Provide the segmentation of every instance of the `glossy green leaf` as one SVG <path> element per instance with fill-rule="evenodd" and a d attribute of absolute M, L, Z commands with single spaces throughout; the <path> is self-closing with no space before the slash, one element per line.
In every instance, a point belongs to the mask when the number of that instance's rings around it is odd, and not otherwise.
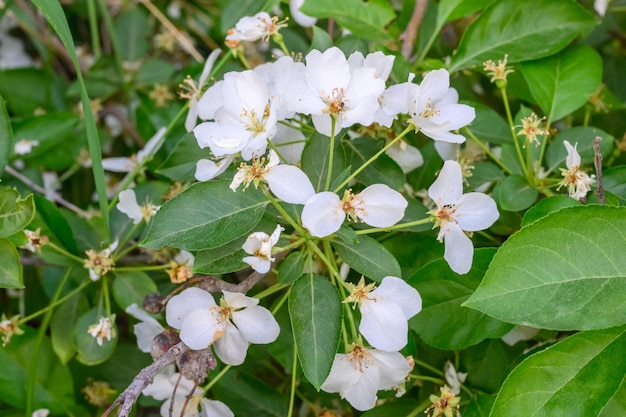
<path fill-rule="evenodd" d="M 604 186 L 605 190 L 617 196 L 621 201 L 622 205 L 626 205 L 626 165 L 619 165 L 621 166 L 612 167 L 606 170 L 603 175 Z"/>
<path fill-rule="evenodd" d="M 134 303 L 141 306 L 146 295 L 150 293 L 157 292 L 157 287 L 153 280 L 144 272 L 140 271 L 116 271 L 112 287 L 113 296 L 120 308 L 125 310 L 129 306 Z"/>
<path fill-rule="evenodd" d="M 73 379 L 69 368 L 61 364 L 53 352 L 50 341 L 47 337 L 44 337 L 39 346 L 38 362 L 33 402 L 34 408 L 48 408 L 53 415 L 70 415 L 70 409 L 75 405 Z M 26 403 L 26 382 L 29 369 L 38 340 L 36 332 L 30 328 L 24 328 L 25 334 L 13 337 L 10 343 L 4 347 L 0 347 L 0 395 L 0 399 L 3 403 L 3 416 L 6 404 L 24 410 Z"/>
<path fill-rule="evenodd" d="M 0 176 L 4 171 L 4 169 L 9 159 L 13 152 L 14 142 L 10 119 L 7 111 L 6 104 L 1 94 L 0 97 Z"/>
<path fill-rule="evenodd" d="M 303 274 L 310 258 L 305 251 L 297 251 L 289 254 L 280 264 L 278 271 L 278 281 L 282 284 L 289 284 L 296 281 Z"/>
<path fill-rule="evenodd" d="M 495 0 L 443 0 L 439 2 L 437 21 L 439 27 L 446 22 L 455 20 L 475 12 L 487 6 Z"/>
<path fill-rule="evenodd" d="M 384 184 L 395 190 L 400 190 L 404 185 L 404 174 L 401 168 L 392 158 L 385 154 L 382 154 L 357 175 L 358 180 L 367 186 L 378 183 Z M 362 165 L 376 154 L 384 145 L 383 141 L 376 141 L 372 139 L 362 138 L 344 141 L 344 147 L 349 164 L 354 167 L 358 167 Z"/>
<path fill-rule="evenodd" d="M 626 305 L 622 297 L 626 289 L 626 241 L 626 207 L 616 207 L 587 205 L 562 209 L 525 227 L 506 241 L 495 256 L 481 284 L 476 291 L 464 304 L 503 321 L 540 328 L 560 330 L 589 330 L 605 328 L 622 324 L 626 315 Z"/>
<path fill-rule="evenodd" d="M 13 243 L 6 239 L 0 239 L 0 288 L 24 288 L 22 272 L 22 267 L 20 263 L 20 258 L 17 250 Z"/>
<path fill-rule="evenodd" d="M 0 188 L 0 238 L 10 236 L 26 228 L 33 218 L 35 214 L 33 195 L 29 194 L 26 198 L 21 199 L 17 190 L 6 188 Z"/>
<path fill-rule="evenodd" d="M 375 281 L 380 281 L 387 276 L 392 276 L 401 277 L 401 271 L 400 266 L 394 256 L 381 244 L 371 237 L 364 235 L 360 235 L 356 244 L 352 245 L 338 239 L 333 240 L 334 246 L 342 260 L 359 273 Z"/>
<path fill-rule="evenodd" d="M 531 2 L 514 0 L 502 0 L 493 3 L 478 17 L 464 33 L 450 67 L 451 72 L 478 65 L 490 59 L 494 60 L 501 59 L 507 54 L 509 63 L 541 58 L 551 55 L 561 50 L 580 34 L 588 31 L 598 22 L 593 16 L 573 0 L 536 0 Z"/>
<path fill-rule="evenodd" d="M 212 275 L 218 275 L 242 270 L 250 266 L 242 261 L 243 257 L 250 256 L 241 248 L 247 237 L 241 239 L 237 239 L 222 246 L 216 248 L 200 251 L 196 254 L 194 263 L 193 272 Z"/>
<path fill-rule="evenodd" d="M 57 356 L 63 364 L 67 363 L 76 353 L 76 348 L 72 338 L 67 336 L 72 334 L 74 326 L 79 317 L 83 315 L 89 308 L 88 302 L 86 296 L 79 292 L 62 303 L 55 311 L 50 324 L 50 328 L 52 347 Z"/>
<path fill-rule="evenodd" d="M 258 224 L 262 217 L 268 202 L 262 192 L 252 187 L 234 192 L 229 187 L 230 181 L 212 181 L 193 185 L 164 204 L 154 216 L 142 245 L 150 249 L 158 249 L 164 246 L 169 246 L 192 251 L 215 248 L 247 234 Z"/>
<path fill-rule="evenodd" d="M 221 377 L 212 390 L 216 398 L 225 403 L 232 411 L 237 416 L 247 416 L 252 409 L 255 417 L 283 417 L 288 415 L 288 403 L 287 398 L 284 393 L 280 392 L 274 387 L 269 385 L 262 380 L 244 373 L 238 373 L 233 369 Z"/>
<path fill-rule="evenodd" d="M 573 128 L 560 132 L 550 143 L 546 152 L 546 164 L 549 171 L 555 171 L 559 167 L 565 168 L 565 161 L 567 156 L 567 152 L 563 143 L 565 139 L 573 146 L 577 143 L 577 150 L 581 157 L 582 164 L 589 168 L 593 171 L 593 161 L 594 157 L 593 148 L 593 142 L 596 136 L 602 137 L 600 144 L 600 152 L 605 158 L 609 155 L 613 147 L 614 138 L 609 134 L 597 128 L 578 126 Z"/>
<path fill-rule="evenodd" d="M 333 46 L 333 41 L 329 34 L 324 30 L 316 26 L 312 26 L 312 38 L 311 45 L 309 51 L 312 50 L 324 51 L 329 48 Z"/>
<path fill-rule="evenodd" d="M 102 340 L 102 345 L 98 345 L 97 339 L 88 333 L 89 326 L 99 324 L 99 318 L 105 313 L 96 307 L 81 315 L 75 323 L 72 334 L 77 353 L 76 359 L 83 364 L 91 366 L 104 362 L 114 353 L 119 337 L 116 324 L 112 323 L 115 334 L 109 342 L 106 338 Z"/>
<path fill-rule="evenodd" d="M 307 175 L 311 181 L 315 190 L 319 192 L 324 190 L 328 169 L 328 162 L 330 158 L 330 138 L 315 132 L 306 144 L 302 154 L 302 162 L 301 160 L 302 169 Z M 345 153 L 341 142 L 338 137 L 335 140 L 332 173 L 336 176 L 347 168 L 345 160 L 346 160 Z"/>
<path fill-rule="evenodd" d="M 307 379 L 318 391 L 329 373 L 333 362 L 339 341 L 342 316 L 340 298 L 336 288 L 326 278 L 312 274 L 305 274 L 294 283 L 291 290 L 288 303 L 294 337 L 302 370 Z"/>
<path fill-rule="evenodd" d="M 501 168 L 494 163 L 489 161 L 479 161 L 472 164 L 475 167 L 472 171 L 472 176 L 466 179 L 468 183 L 468 190 L 476 190 L 476 188 L 482 186 L 486 183 L 498 182 L 504 180 L 505 175 Z"/>
<path fill-rule="evenodd" d="M 51 104 L 51 96 L 57 92 L 55 90 L 58 86 L 53 83 L 53 79 L 48 72 L 42 69 L 32 68 L 20 68 L 18 69 L 0 70 L 0 93 L 6 101 L 6 106 L 13 116 L 30 117 L 37 108 L 48 108 Z"/>
<path fill-rule="evenodd" d="M 128 8 L 118 15 L 114 22 L 115 36 L 117 37 L 121 55 L 124 60 L 131 61 L 135 61 L 145 56 L 150 46 L 150 42 L 152 35 L 152 30 L 149 24 L 149 18 L 148 13 L 141 8 Z"/>
<path fill-rule="evenodd" d="M 551 196 L 553 197 L 546 198 L 540 201 L 529 209 L 524 215 L 522 219 L 522 228 L 546 216 L 563 208 L 582 205 L 579 201 L 567 196 Z"/>
<path fill-rule="evenodd" d="M 421 312 L 408 321 L 410 328 L 417 333 L 424 342 L 436 348 L 448 350 L 456 350 L 463 349 L 476 344 L 487 338 L 501 337 L 509 331 L 513 326 L 495 319 L 475 310 L 469 309 L 461 305 L 474 291 L 479 285 L 496 250 L 489 248 L 475 250 L 472 268 L 466 275 L 459 275 L 451 271 L 444 259 L 440 259 L 432 262 L 421 268 L 406 281 L 421 294 L 423 304 Z"/>
<path fill-rule="evenodd" d="M 193 133 L 188 133 L 182 136 L 172 150 L 167 159 L 157 170 L 158 174 L 164 175 L 175 181 L 190 181 L 194 180 L 196 165 L 198 161 L 205 152 L 201 150 L 196 141 Z"/>
<path fill-rule="evenodd" d="M 70 227 L 69 223 L 63 215 L 60 208 L 48 200 L 44 196 L 34 195 L 34 200 L 37 212 L 47 227 L 61 243 L 66 250 L 73 254 L 78 254 L 78 247 L 73 233 L 73 229 Z"/>
<path fill-rule="evenodd" d="M 626 363 L 623 359 L 626 348 L 626 326 L 616 328 L 578 333 L 554 345 L 527 358 L 512 371 L 504 382 L 491 411 L 490 417 L 501 417 L 514 415 L 544 417 L 559 415 L 575 417 L 596 416 L 611 399 L 621 385 L 626 373 Z"/>
<path fill-rule="evenodd" d="M 402 277 L 409 277 L 413 275 L 417 269 L 436 259 L 443 257 L 444 251 L 444 244 L 437 241 L 436 234 L 423 234 L 399 234 L 386 239 L 383 243 L 385 247 L 394 257 L 398 262 L 401 268 Z"/>
<path fill-rule="evenodd" d="M 550 121 L 556 121 L 566 116 L 584 105 L 600 84 L 602 79 L 602 61 L 599 53 L 589 46 L 577 45 L 552 56 L 538 60 L 521 63 L 522 73 L 529 87 L 532 96 Z"/>
<path fill-rule="evenodd" d="M 389 22 L 395 18 L 395 13 L 390 3 L 385 0 L 372 0 L 368 1 L 356 0 L 344 0 L 340 1 L 330 0 L 306 0 L 300 9 L 305 14 L 322 19 L 327 18 L 332 18 L 336 20 L 338 24 L 348 30 L 353 34 L 364 39 L 379 40 L 388 40 L 390 37 L 387 32 L 386 27 Z"/>
<path fill-rule="evenodd" d="M 420 408 L 419 403 L 415 399 L 409 398 L 404 398 L 396 401 L 385 402 L 366 412 L 360 415 L 363 417 L 378 417 L 401 416 L 410 416 L 416 410 Z"/>
<path fill-rule="evenodd" d="M 498 391 L 507 373 L 511 360 L 507 356 L 504 343 L 499 339 L 487 339 L 476 345 L 471 347 L 463 352 L 460 359 L 459 371 L 467 373 L 467 378 L 464 384 L 488 393 L 494 393 Z"/>
<path fill-rule="evenodd" d="M 475 108 L 476 117 L 468 128 L 477 138 L 483 142 L 488 142 L 493 144 L 512 143 L 511 129 L 503 117 L 490 107 L 480 103 L 474 102 L 463 102 Z M 467 137 L 468 141 L 472 139 L 461 129 L 460 133 Z"/>
<path fill-rule="evenodd" d="M 524 210 L 532 205 L 537 199 L 538 195 L 538 191 L 527 183 L 526 179 L 520 175 L 510 175 L 497 185 L 493 193 L 493 197 L 496 201 L 502 210 L 514 212 Z"/>

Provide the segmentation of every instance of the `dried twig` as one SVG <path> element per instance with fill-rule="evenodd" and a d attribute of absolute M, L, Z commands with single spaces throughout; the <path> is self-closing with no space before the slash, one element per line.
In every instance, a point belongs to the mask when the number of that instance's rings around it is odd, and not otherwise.
<path fill-rule="evenodd" d="M 417 36 L 417 33 L 425 12 L 428 2 L 427 0 L 417 0 L 410 20 L 406 30 L 401 36 L 403 40 L 401 51 L 403 56 L 409 58 L 413 51 L 414 43 Z"/>
<path fill-rule="evenodd" d="M 171 364 L 175 363 L 178 358 L 189 349 L 182 341 L 168 350 L 165 354 L 150 365 L 142 369 L 138 375 L 134 379 L 125 391 L 123 391 L 109 408 L 103 413 L 102 417 L 107 417 L 115 407 L 120 406 L 117 417 L 127 417 L 140 394 L 142 390 L 148 386 L 152 382 L 154 378 L 162 369 Z"/>
<path fill-rule="evenodd" d="M 598 196 L 600 204 L 606 204 L 606 199 L 603 186 L 602 169 L 602 156 L 600 150 L 600 143 L 603 137 L 596 136 L 593 142 L 594 158 L 594 162 L 596 173 L 597 187 L 594 193 Z"/>

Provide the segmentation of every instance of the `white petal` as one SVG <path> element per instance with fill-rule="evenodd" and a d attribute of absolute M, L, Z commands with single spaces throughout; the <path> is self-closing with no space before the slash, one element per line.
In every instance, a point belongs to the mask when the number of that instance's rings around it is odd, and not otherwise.
<path fill-rule="evenodd" d="M 166 322 L 172 327 L 180 330 L 183 319 L 191 312 L 198 309 L 207 309 L 216 305 L 215 301 L 212 295 L 206 291 L 192 287 L 193 288 L 188 288 L 179 294 L 171 298 L 166 307 Z"/>
<path fill-rule="evenodd" d="M 399 306 L 402 310 L 404 317 L 408 320 L 421 311 L 422 305 L 422 300 L 420 295 L 417 290 L 398 277 L 388 276 L 382 280 L 380 285 L 375 290 L 371 292 L 371 296 L 387 301 Z"/>
<path fill-rule="evenodd" d="M 236 366 L 241 364 L 244 362 L 247 352 L 248 346 L 248 342 L 237 328 L 229 322 L 226 326 L 224 335 L 217 340 L 214 345 L 215 352 L 219 359 L 226 364 Z"/>
<path fill-rule="evenodd" d="M 204 397 L 201 401 L 201 407 L 204 417 L 234 417 L 234 414 L 223 402 L 215 400 L 209 400 Z"/>
<path fill-rule="evenodd" d="M 303 226 L 309 230 L 313 236 L 320 237 L 325 237 L 339 230 L 345 219 L 345 213 L 341 207 L 341 200 L 337 195 L 331 192 L 322 192 L 312 196 L 305 204 L 301 216 Z"/>
<path fill-rule="evenodd" d="M 405 142 L 397 142 L 389 148 L 386 152 L 401 168 L 404 173 L 408 173 L 423 165 L 424 162 L 423 157 L 419 149 L 411 145 L 409 145 Z"/>
<path fill-rule="evenodd" d="M 221 53 L 221 49 L 215 49 L 211 53 L 206 60 L 204 65 L 203 70 L 199 78 L 199 86 L 202 86 L 206 81 L 212 69 L 214 64 L 218 58 Z"/>
<path fill-rule="evenodd" d="M 466 236 L 458 225 L 448 222 L 444 234 L 444 241 L 445 245 L 444 258 L 447 262 L 452 270 L 458 274 L 466 274 L 471 268 L 473 257 L 473 245 L 470 239 Z"/>
<path fill-rule="evenodd" d="M 247 264 L 255 271 L 262 274 L 268 273 L 271 268 L 271 261 L 265 258 L 257 256 L 247 256 L 242 259 L 243 262 Z"/>
<path fill-rule="evenodd" d="M 500 338 L 503 342 L 510 346 L 514 345 L 521 341 L 529 340 L 535 337 L 539 331 L 539 329 L 526 326 L 522 325 L 516 325 L 513 329 Z"/>
<path fill-rule="evenodd" d="M 364 369 L 358 382 L 348 389 L 341 393 L 343 398 L 344 398 L 356 409 L 360 411 L 365 411 L 374 407 L 376 403 L 379 380 L 379 369 L 375 366 Z"/>
<path fill-rule="evenodd" d="M 200 159 L 196 164 L 195 178 L 199 181 L 207 181 L 216 177 L 225 171 L 231 163 L 233 159 L 232 155 L 229 155 L 216 162 L 206 159 Z"/>
<path fill-rule="evenodd" d="M 487 229 L 498 219 L 499 215 L 495 201 L 489 196 L 482 193 L 473 192 L 463 195 L 458 201 L 455 215 L 455 219 L 462 230 L 469 231 L 477 231 Z"/>
<path fill-rule="evenodd" d="M 258 344 L 266 344 L 271 343 L 276 340 L 280 332 L 280 328 L 276 320 L 269 310 L 260 306 L 253 306 L 242 310 L 233 312 L 232 317 L 233 321 L 245 339 L 251 343 Z"/>
<path fill-rule="evenodd" d="M 143 149 L 137 152 L 137 160 L 139 163 L 143 162 L 145 158 L 149 155 L 154 155 L 159 149 L 163 143 L 162 139 L 166 131 L 166 127 L 162 127 L 154 134 L 152 138 L 151 137 L 145 145 Z"/>
<path fill-rule="evenodd" d="M 364 210 L 356 213 L 366 224 L 375 227 L 388 227 L 394 225 L 404 217 L 404 213 L 408 203 L 404 197 L 398 192 L 383 184 L 373 184 L 364 189 L 358 196 L 362 199 Z"/>
<path fill-rule="evenodd" d="M 462 173 L 461 166 L 455 161 L 447 160 L 434 183 L 429 187 L 428 192 L 429 197 L 437 203 L 438 207 L 442 207 L 449 204 L 455 204 L 462 195 L 463 193 Z"/>
<path fill-rule="evenodd" d="M 442 160 L 455 160 L 459 149 L 460 149 L 460 143 L 455 143 L 440 141 L 435 141 L 434 144 L 435 149 Z"/>
<path fill-rule="evenodd" d="M 142 352 L 149 353 L 151 352 L 152 343 L 155 337 L 164 331 L 164 329 L 157 321 L 156 325 L 152 323 L 148 322 L 139 322 L 133 326 L 133 331 L 137 339 L 137 344 L 139 348 Z"/>
<path fill-rule="evenodd" d="M 398 352 L 388 352 L 377 350 L 373 350 L 369 352 L 374 356 L 376 366 L 379 370 L 379 375 L 378 390 L 385 390 L 390 389 L 403 382 L 411 370 L 412 368 L 404 357 Z"/>
<path fill-rule="evenodd" d="M 300 26 L 305 27 L 310 27 L 314 26 L 317 21 L 317 18 L 312 17 L 305 14 L 300 11 L 300 7 L 304 4 L 304 0 L 290 0 L 289 5 L 290 11 L 293 18 Z"/>
<path fill-rule="evenodd" d="M 102 161 L 102 165 L 104 170 L 112 172 L 117 172 L 121 173 L 130 172 L 135 168 L 136 164 L 134 161 L 129 158 L 125 157 L 115 157 L 111 158 L 104 158 Z"/>
<path fill-rule="evenodd" d="M 594 8 L 597 13 L 601 16 L 604 17 L 606 13 L 608 6 L 609 0 L 595 0 L 594 3 Z"/>
<path fill-rule="evenodd" d="M 249 297 L 244 294 L 240 292 L 235 292 L 223 291 L 223 297 L 227 305 L 237 310 L 241 309 L 255 306 L 259 304 L 259 299 L 253 297 Z"/>
<path fill-rule="evenodd" d="M 289 165 L 278 165 L 271 169 L 264 177 L 267 182 L 270 189 L 277 197 L 286 202 L 292 204 L 305 204 L 309 198 L 315 194 L 313 186 L 305 173 L 300 168 Z"/>
<path fill-rule="evenodd" d="M 301 131 L 282 124 L 278 124 L 277 127 L 276 133 L 272 139 L 272 143 L 279 149 L 281 155 L 287 164 L 295 165 L 300 162 L 303 149 L 305 145 L 305 136 Z"/>
<path fill-rule="evenodd" d="M 329 393 L 339 393 L 357 384 L 360 378 L 360 373 L 350 361 L 347 354 L 336 354 L 330 372 L 328 376 L 320 388 Z"/>
<path fill-rule="evenodd" d="M 438 109 L 442 114 L 446 114 L 447 118 L 451 122 L 447 130 L 456 130 L 461 128 L 471 123 L 475 118 L 475 109 L 470 106 L 462 104 L 450 104 L 450 105 L 439 107 Z"/>
<path fill-rule="evenodd" d="M 224 327 L 224 323 L 220 322 L 216 316 L 216 314 L 211 308 L 204 308 L 202 309 L 196 309 L 186 315 L 181 325 L 180 338 L 191 350 L 198 350 L 205 349 L 214 343 L 217 338 L 220 337 Z"/>
<path fill-rule="evenodd" d="M 172 395 L 173 390 L 173 386 L 170 382 L 170 375 L 160 372 L 154 378 L 152 383 L 142 390 L 142 395 L 150 396 L 158 400 L 164 400 L 170 398 Z"/>
<path fill-rule="evenodd" d="M 362 318 L 359 328 L 359 332 L 366 338 L 370 345 L 378 349 L 386 351 L 397 351 L 403 348 L 407 343 L 408 323 L 400 307 L 390 302 L 380 302 L 372 300 L 363 302 L 360 307 Z"/>
<path fill-rule="evenodd" d="M 175 254 L 174 261 L 175 261 L 179 264 L 185 265 L 189 267 L 193 267 L 195 260 L 195 258 L 193 254 L 189 252 L 184 250 L 180 250 L 180 251 L 176 256 Z"/>
<path fill-rule="evenodd" d="M 125 214 L 132 220 L 134 224 L 138 224 L 143 218 L 143 214 L 139 205 L 138 205 L 135 192 L 131 189 L 123 190 L 119 195 L 119 201 L 116 206 L 119 211 Z"/>
<path fill-rule="evenodd" d="M 573 147 L 566 139 L 563 143 L 566 148 L 567 152 L 566 165 L 569 170 L 572 166 L 576 166 L 580 167 L 581 163 L 581 158 L 577 150 L 577 143 L 575 143 Z"/>

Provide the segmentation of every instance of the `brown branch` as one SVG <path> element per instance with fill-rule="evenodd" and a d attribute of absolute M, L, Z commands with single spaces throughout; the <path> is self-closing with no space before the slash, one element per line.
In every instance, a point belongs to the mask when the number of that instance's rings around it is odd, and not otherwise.
<path fill-rule="evenodd" d="M 406 31 L 400 36 L 403 41 L 401 49 L 402 55 L 409 58 L 413 51 L 415 39 L 426 9 L 428 2 L 427 0 L 416 0 L 414 9 Z"/>
<path fill-rule="evenodd" d="M 120 406 L 117 417 L 126 417 L 129 415 L 133 405 L 141 393 L 141 391 L 151 384 L 154 378 L 162 369 L 171 364 L 175 363 L 178 358 L 189 349 L 182 341 L 168 350 L 165 354 L 150 365 L 142 369 L 130 384 L 127 389 L 123 391 L 113 403 L 102 415 L 102 417 L 107 417 L 115 407 Z"/>
<path fill-rule="evenodd" d="M 593 142 L 594 158 L 594 163 L 596 172 L 597 186 L 595 193 L 598 196 L 600 204 L 606 204 L 606 199 L 603 186 L 602 167 L 602 156 L 600 150 L 600 143 L 603 137 L 596 136 Z"/>

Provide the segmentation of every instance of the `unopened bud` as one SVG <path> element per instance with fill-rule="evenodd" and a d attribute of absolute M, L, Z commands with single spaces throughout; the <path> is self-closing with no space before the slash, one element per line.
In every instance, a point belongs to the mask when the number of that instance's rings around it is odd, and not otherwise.
<path fill-rule="evenodd" d="M 144 298 L 143 305 L 143 309 L 151 314 L 157 314 L 164 310 L 163 300 L 163 296 L 158 293 L 150 293 Z"/>
<path fill-rule="evenodd" d="M 210 348 L 199 350 L 190 350 L 186 352 L 178 358 L 177 363 L 181 373 L 186 379 L 200 383 L 208 376 L 209 372 L 216 367 L 216 361 Z"/>

